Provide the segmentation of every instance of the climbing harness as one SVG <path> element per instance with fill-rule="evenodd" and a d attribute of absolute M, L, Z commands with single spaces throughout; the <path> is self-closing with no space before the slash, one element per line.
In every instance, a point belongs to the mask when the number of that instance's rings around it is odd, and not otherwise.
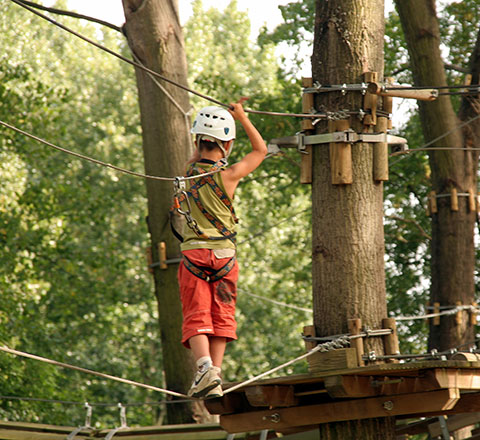
<path fill-rule="evenodd" d="M 226 276 L 233 268 L 235 264 L 236 259 L 235 255 L 231 257 L 227 263 L 219 269 L 215 270 L 209 267 L 197 265 L 190 260 L 186 255 L 183 255 L 183 261 L 185 268 L 189 271 L 194 275 L 199 278 L 210 283 L 216 282 Z"/>
<path fill-rule="evenodd" d="M 211 174 L 194 181 L 189 190 L 185 189 L 185 182 L 178 178 L 174 181 L 175 189 L 173 204 L 169 214 L 172 221 L 172 215 L 176 212 L 184 216 L 188 226 L 193 230 L 198 237 L 207 240 L 221 240 L 230 239 L 235 245 L 236 241 L 236 233 L 229 231 L 221 221 L 207 210 L 201 200 L 199 193 L 200 188 L 207 184 L 229 210 L 235 222 L 238 222 L 232 203 L 229 197 L 220 187 L 214 179 Z M 198 208 L 207 220 L 219 231 L 222 236 L 210 236 L 206 234 L 200 229 L 196 220 L 191 216 L 191 209 L 190 198 L 192 198 Z M 212 164 L 208 172 L 211 173 L 218 172 L 228 164 L 224 158 Z M 194 176 L 194 173 L 200 174 L 204 171 L 192 164 L 187 173 L 187 177 Z M 183 237 L 175 229 L 171 220 L 172 230 L 175 236 L 183 243 Z M 184 201 L 187 207 L 185 210 L 180 207 Z"/>

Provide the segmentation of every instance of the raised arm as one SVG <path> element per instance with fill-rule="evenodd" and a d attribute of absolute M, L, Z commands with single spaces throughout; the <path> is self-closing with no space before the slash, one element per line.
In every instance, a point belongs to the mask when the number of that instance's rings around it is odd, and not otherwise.
<path fill-rule="evenodd" d="M 242 103 L 248 98 L 242 98 L 236 103 L 232 103 L 229 111 L 235 119 L 241 123 L 250 141 L 253 150 L 247 154 L 238 162 L 227 168 L 222 175 L 225 183 L 228 187 L 232 185 L 234 190 L 240 179 L 246 176 L 257 168 L 263 161 L 267 153 L 267 147 L 261 135 L 249 119 L 243 108 Z"/>

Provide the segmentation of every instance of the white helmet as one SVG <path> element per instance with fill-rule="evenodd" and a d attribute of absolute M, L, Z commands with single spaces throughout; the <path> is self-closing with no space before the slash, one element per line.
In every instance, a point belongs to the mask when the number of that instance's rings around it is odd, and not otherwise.
<path fill-rule="evenodd" d="M 228 154 L 225 150 L 221 141 L 227 141 L 235 139 L 236 135 L 236 128 L 234 119 L 230 113 L 225 109 L 214 106 L 208 106 L 199 111 L 193 123 L 191 133 L 199 136 L 204 139 L 217 142 L 226 157 L 228 156 L 232 149 L 233 145 L 229 148 Z"/>

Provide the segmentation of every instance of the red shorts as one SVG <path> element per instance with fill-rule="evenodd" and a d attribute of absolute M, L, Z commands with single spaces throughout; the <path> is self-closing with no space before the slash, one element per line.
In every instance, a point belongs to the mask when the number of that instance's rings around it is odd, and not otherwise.
<path fill-rule="evenodd" d="M 182 306 L 183 317 L 182 334 L 182 343 L 190 349 L 189 339 L 193 336 L 203 334 L 224 337 L 229 341 L 237 339 L 236 331 L 235 310 L 237 291 L 236 287 L 238 278 L 238 266 L 237 261 L 229 273 L 221 279 L 210 283 L 192 274 L 181 261 L 179 268 L 178 276 Z M 221 268 L 228 262 L 227 258 L 217 259 L 212 249 L 192 249 L 183 252 L 194 265 L 205 266 L 217 270 Z"/>

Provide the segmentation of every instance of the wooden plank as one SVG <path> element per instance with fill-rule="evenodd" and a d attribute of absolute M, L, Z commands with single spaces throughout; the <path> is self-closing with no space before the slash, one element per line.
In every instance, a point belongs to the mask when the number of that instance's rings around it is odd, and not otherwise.
<path fill-rule="evenodd" d="M 160 266 L 158 267 L 163 270 L 168 269 L 168 265 L 166 263 L 166 258 L 167 260 L 166 253 L 166 243 L 164 242 L 159 242 L 158 245 L 158 255 Z"/>
<path fill-rule="evenodd" d="M 298 405 L 298 400 L 294 394 L 294 386 L 289 386 L 268 385 L 266 386 L 250 386 L 245 389 L 245 394 L 250 405 L 254 407 L 288 407 Z"/>
<path fill-rule="evenodd" d="M 437 384 L 441 388 L 449 388 L 454 387 L 463 390 L 480 390 L 480 370 L 474 369 L 476 370 L 444 369 L 434 369 L 434 370 L 426 372 L 426 376 L 430 378 L 431 381 Z"/>
<path fill-rule="evenodd" d="M 351 184 L 353 181 L 352 158 L 351 144 L 342 142 L 333 142 L 329 144 L 330 154 L 331 180 L 333 185 L 338 185 Z M 338 131 L 344 131 L 350 128 L 349 120 L 337 120 L 335 121 L 329 121 L 329 131 L 333 132 Z"/>
<path fill-rule="evenodd" d="M 388 151 L 388 146 L 387 142 L 374 142 L 373 145 L 373 178 L 375 182 L 388 181 L 389 179 Z M 376 133 L 386 133 L 388 125 L 388 119 L 385 117 L 378 117 L 377 122 Z"/>
<path fill-rule="evenodd" d="M 452 188 L 450 193 L 451 197 L 451 211 L 453 211 L 455 212 L 459 210 L 458 193 L 458 192 L 456 188 Z"/>
<path fill-rule="evenodd" d="M 312 157 L 313 153 L 311 145 L 305 147 L 306 149 L 305 154 L 301 153 L 300 178 L 300 183 L 305 184 L 312 184 Z M 304 93 L 302 96 L 302 111 L 305 113 L 310 113 L 313 108 L 314 110 L 314 94 L 310 93 Z M 314 129 L 311 118 L 307 119 L 303 119 L 301 123 L 302 132 L 303 130 L 307 134 L 311 134 Z M 312 78 L 302 78 L 302 87 L 313 87 L 313 82 Z"/>
<path fill-rule="evenodd" d="M 365 115 L 363 122 L 364 125 L 376 125 L 377 121 L 376 115 L 376 111 L 378 102 L 378 96 L 367 91 L 364 97 L 364 110 L 370 110 L 371 114 Z M 364 83 L 376 83 L 378 80 L 378 72 L 365 72 L 364 75 Z"/>
<path fill-rule="evenodd" d="M 452 432 L 467 426 L 473 425 L 480 422 L 480 412 L 474 412 L 476 413 L 459 414 L 448 417 L 446 421 L 448 430 L 450 432 Z M 439 436 L 442 434 L 441 427 L 439 422 L 435 422 L 428 425 L 428 430 L 432 438 Z"/>
<path fill-rule="evenodd" d="M 245 402 L 242 394 L 238 393 L 231 393 L 223 396 L 219 398 L 212 399 L 208 399 L 204 401 L 205 406 L 210 413 L 211 414 L 230 414 L 245 409 L 245 403 L 248 407 L 248 402 Z"/>
<path fill-rule="evenodd" d="M 350 344 L 352 348 L 355 348 L 357 356 L 357 362 L 358 366 L 364 366 L 365 364 L 363 359 L 364 349 L 363 342 L 363 338 L 356 338 L 350 340 Z M 360 335 L 362 328 L 362 324 L 361 319 L 357 318 L 348 320 L 348 327 L 350 335 Z"/>
<path fill-rule="evenodd" d="M 266 429 L 282 430 L 291 427 L 351 420 L 412 414 L 428 411 L 444 411 L 453 408 L 460 397 L 459 391 L 455 389 L 449 389 L 423 393 L 410 394 L 397 396 L 367 398 L 289 408 L 279 408 L 272 410 L 267 410 L 230 415 L 224 415 L 220 417 L 220 423 L 225 430 L 232 433 Z"/>
<path fill-rule="evenodd" d="M 312 161 L 313 153 L 311 144 L 305 147 L 305 153 L 301 153 L 300 174 L 300 184 L 312 184 Z"/>
<path fill-rule="evenodd" d="M 312 324 L 308 326 L 304 326 L 303 329 L 303 336 L 308 338 L 309 337 L 315 337 L 315 328 Z M 317 344 L 313 341 L 305 341 L 305 348 L 308 352 L 309 351 L 314 348 Z"/>
<path fill-rule="evenodd" d="M 396 322 L 394 318 L 384 318 L 382 321 L 382 328 L 392 330 L 391 334 L 383 337 L 384 340 L 385 354 L 400 354 Z M 391 359 L 386 362 L 394 363 L 399 361 L 395 360 L 396 359 Z"/>
<path fill-rule="evenodd" d="M 337 349 L 327 352 L 317 352 L 308 357 L 309 371 L 313 373 L 322 372 L 330 370 L 348 369 L 358 367 L 356 350 L 353 348 L 345 348 L 343 349 Z"/>

